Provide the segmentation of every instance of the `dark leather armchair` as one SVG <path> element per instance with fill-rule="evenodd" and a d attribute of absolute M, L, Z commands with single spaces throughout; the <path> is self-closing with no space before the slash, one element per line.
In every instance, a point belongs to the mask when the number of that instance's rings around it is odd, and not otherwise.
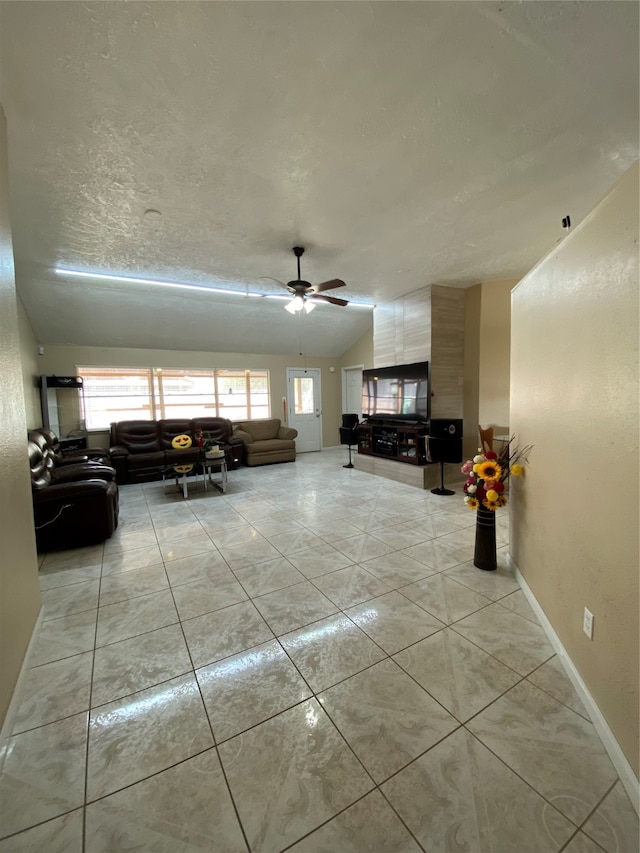
<path fill-rule="evenodd" d="M 117 527 L 118 519 L 118 488 L 115 482 L 97 478 L 53 482 L 52 469 L 38 444 L 33 441 L 28 441 L 28 451 L 31 474 L 34 517 L 37 547 L 40 552 L 79 547 L 99 543 L 109 538 Z"/>
<path fill-rule="evenodd" d="M 115 479 L 116 475 L 115 469 L 101 461 L 101 457 L 90 459 L 80 455 L 73 457 L 58 457 L 53 450 L 45 430 L 31 430 L 28 435 L 29 441 L 37 445 L 42 454 L 44 462 L 51 475 L 52 483 L 95 478 L 111 481 Z"/>
<path fill-rule="evenodd" d="M 58 437 L 55 432 L 48 428 L 42 427 L 30 432 L 29 437 L 31 438 L 33 433 L 40 433 L 46 440 L 48 449 L 53 455 L 57 465 L 64 464 L 72 464 L 79 461 L 91 461 L 100 462 L 104 464 L 109 464 L 109 453 L 107 449 L 103 448 L 92 448 L 63 450 Z"/>

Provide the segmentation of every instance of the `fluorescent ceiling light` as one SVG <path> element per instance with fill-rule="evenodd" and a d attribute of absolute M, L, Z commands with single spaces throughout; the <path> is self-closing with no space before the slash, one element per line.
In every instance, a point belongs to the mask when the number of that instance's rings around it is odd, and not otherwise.
<path fill-rule="evenodd" d="M 296 296 L 292 301 L 290 295 L 268 294 L 239 290 L 211 287 L 204 285 L 198 285 L 108 274 L 89 272 L 55 267 L 54 271 L 57 275 L 99 280 L 120 282 L 155 286 L 242 297 L 284 300 L 291 300 L 286 308 L 293 314 L 303 309 L 309 314 L 317 304 Z M 372 309 L 376 306 L 372 304 L 360 303 L 351 301 L 347 307 Z M 295 304 L 297 307 L 293 309 L 289 307 Z"/>
<path fill-rule="evenodd" d="M 216 288 L 203 285 L 196 285 L 156 280 L 124 276 L 79 271 L 61 268 L 54 268 L 54 272 L 60 275 L 111 281 L 150 285 L 178 289 L 183 289 L 192 290 L 209 293 L 216 293 L 220 294 L 244 297 L 253 297 L 260 298 L 261 294 L 230 289 Z"/>

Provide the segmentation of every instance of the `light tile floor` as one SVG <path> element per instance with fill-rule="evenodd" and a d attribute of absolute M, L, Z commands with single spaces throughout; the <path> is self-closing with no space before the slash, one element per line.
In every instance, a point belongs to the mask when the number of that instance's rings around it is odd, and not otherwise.
<path fill-rule="evenodd" d="M 245 853 L 449 853 L 591 853 L 638 852 L 638 819 L 587 714 L 506 563 L 508 527 L 506 511 L 498 519 L 500 568 L 491 574 L 473 568 L 474 517 L 457 496 L 441 497 L 345 468 L 343 447 L 282 464 L 230 472 L 227 494 L 191 490 L 188 499 L 155 483 L 121 489 L 121 522 L 116 535 L 102 546 L 42 555 L 40 573 L 44 613 L 24 682 L 0 781 L 0 853 L 115 853 L 119 851 Z"/>

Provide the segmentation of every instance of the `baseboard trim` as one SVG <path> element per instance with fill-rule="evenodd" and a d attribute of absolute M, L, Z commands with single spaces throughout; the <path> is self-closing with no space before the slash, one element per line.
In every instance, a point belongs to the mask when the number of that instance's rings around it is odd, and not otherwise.
<path fill-rule="evenodd" d="M 38 633 L 43 617 L 44 608 L 41 607 L 33 629 L 29 642 L 12 695 L 2 727 L 0 730 L 0 774 L 2 773 L 4 764 L 8 750 L 8 746 L 17 712 L 19 706 L 23 683 L 26 676 L 27 671 L 30 667 L 30 661 L 36 637 Z"/>
<path fill-rule="evenodd" d="M 538 618 L 540 623 L 566 672 L 584 705 L 605 748 L 636 811 L 640 814 L 640 783 L 598 706 L 559 638 L 512 557 L 507 553 L 507 561 L 512 568 L 526 598 Z"/>

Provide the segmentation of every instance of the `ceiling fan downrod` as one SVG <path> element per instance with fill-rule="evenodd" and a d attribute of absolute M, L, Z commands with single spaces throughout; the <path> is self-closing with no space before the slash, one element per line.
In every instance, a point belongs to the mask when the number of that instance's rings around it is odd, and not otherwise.
<path fill-rule="evenodd" d="M 297 271 L 298 281 L 302 280 L 301 279 L 300 258 L 304 252 L 304 247 L 293 247 L 293 252 L 297 259 Z"/>

